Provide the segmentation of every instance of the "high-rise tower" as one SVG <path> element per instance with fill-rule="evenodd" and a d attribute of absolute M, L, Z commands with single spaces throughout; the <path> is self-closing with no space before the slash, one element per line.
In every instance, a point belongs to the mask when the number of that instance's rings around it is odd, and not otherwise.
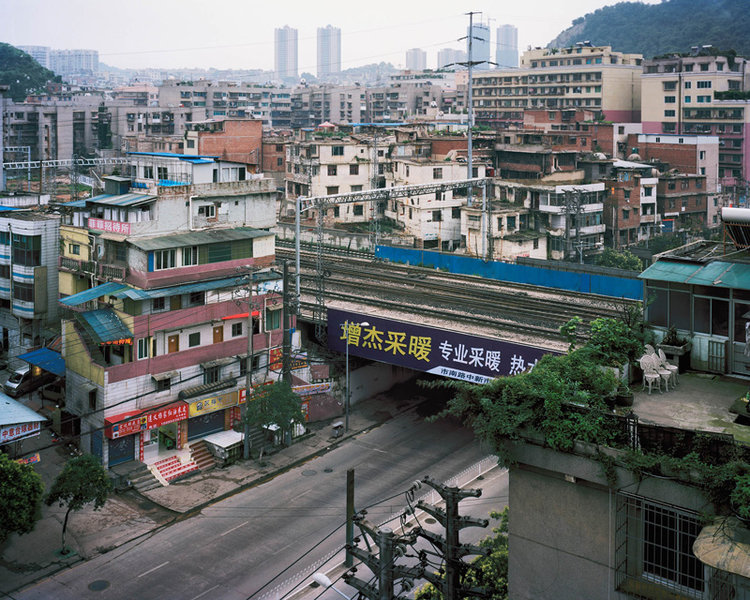
<path fill-rule="evenodd" d="M 508 24 L 498 26 L 496 33 L 496 61 L 498 68 L 507 67 L 517 68 L 519 58 L 518 51 L 518 30 L 515 26 Z"/>
<path fill-rule="evenodd" d="M 490 30 L 489 26 L 481 23 L 474 23 L 473 26 L 472 51 L 470 59 L 475 63 L 480 63 L 474 65 L 473 69 L 485 70 L 490 68 Z M 467 26 L 467 58 L 468 56 L 468 48 L 469 41 L 468 37 L 472 35 L 472 33 Z"/>
<path fill-rule="evenodd" d="M 285 80 L 296 79 L 298 76 L 298 30 L 285 25 L 283 28 L 276 28 L 274 34 L 274 69 L 276 79 Z"/>
<path fill-rule="evenodd" d="M 317 74 L 318 78 L 323 78 L 341 72 L 341 29 L 328 25 L 324 27 L 317 28 Z"/>

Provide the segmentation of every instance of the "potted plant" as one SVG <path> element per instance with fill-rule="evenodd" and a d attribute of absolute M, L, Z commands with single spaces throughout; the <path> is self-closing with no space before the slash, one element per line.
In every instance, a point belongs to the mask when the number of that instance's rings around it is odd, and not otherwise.
<path fill-rule="evenodd" d="M 634 397 L 634 393 L 628 385 L 621 383 L 618 388 L 616 393 L 615 400 L 616 404 L 619 406 L 629 407 L 633 405 Z"/>
<path fill-rule="evenodd" d="M 693 343 L 688 339 L 681 337 L 677 332 L 675 325 L 670 325 L 665 336 L 657 346 L 666 354 L 668 358 L 672 360 L 677 359 L 680 374 L 689 368 L 690 352 Z"/>

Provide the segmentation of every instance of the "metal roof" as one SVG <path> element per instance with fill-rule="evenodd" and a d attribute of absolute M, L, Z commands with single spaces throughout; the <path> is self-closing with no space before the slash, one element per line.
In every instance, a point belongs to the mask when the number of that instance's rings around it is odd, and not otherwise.
<path fill-rule="evenodd" d="M 45 422 L 46 418 L 38 414 L 30 408 L 0 392 L 0 426 L 15 424 L 34 422 Z"/>
<path fill-rule="evenodd" d="M 38 366 L 43 369 L 56 375 L 61 377 L 65 377 L 65 362 L 60 353 L 54 351 L 47 348 L 43 348 L 17 356 L 18 358 L 32 365 Z"/>
<path fill-rule="evenodd" d="M 133 206 L 154 201 L 157 199 L 157 196 L 137 193 L 129 193 L 119 195 L 103 194 L 87 199 L 86 202 L 114 206 Z"/>
<path fill-rule="evenodd" d="M 215 229 L 167 235 L 150 238 L 141 238 L 129 240 L 132 245 L 146 251 L 173 248 L 183 246 L 201 245 L 262 237 L 273 235 L 267 231 L 248 228 Z"/>
<path fill-rule="evenodd" d="M 125 297 L 135 300 L 142 300 L 165 297 L 181 294 L 187 294 L 195 292 L 213 290 L 228 287 L 234 287 L 240 284 L 242 275 L 236 277 L 226 278 L 215 280 L 203 281 L 187 284 L 163 288 L 145 290 L 132 288 L 125 286 L 126 289 L 111 294 L 119 298 Z"/>
<path fill-rule="evenodd" d="M 175 158 L 181 160 L 206 159 L 210 162 L 219 159 L 219 156 L 205 155 L 187 155 L 175 153 L 161 152 L 128 152 L 127 154 L 131 156 L 150 156 L 164 158 Z"/>
<path fill-rule="evenodd" d="M 714 261 L 703 264 L 687 263 L 665 260 L 659 260 L 639 275 L 639 278 L 660 281 L 676 282 L 694 285 L 750 290 L 750 264 L 721 261 Z"/>
<path fill-rule="evenodd" d="M 67 306 L 77 306 L 89 301 L 96 299 L 104 295 L 112 295 L 130 286 L 115 282 L 108 282 L 98 286 L 66 297 L 60 300 L 59 303 Z"/>
<path fill-rule="evenodd" d="M 95 342 L 99 344 L 104 344 L 119 340 L 132 339 L 133 334 L 127 326 L 122 321 L 112 309 L 101 309 L 82 313 L 80 317 L 90 326 Z"/>

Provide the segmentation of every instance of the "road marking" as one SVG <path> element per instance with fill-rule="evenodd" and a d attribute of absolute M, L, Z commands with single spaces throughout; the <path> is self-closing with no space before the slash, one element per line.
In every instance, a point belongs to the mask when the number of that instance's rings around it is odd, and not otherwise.
<path fill-rule="evenodd" d="M 191 599 L 192 600 L 197 600 L 205 595 L 219 587 L 219 583 L 211 588 L 205 591 Z"/>
<path fill-rule="evenodd" d="M 364 448 L 377 452 L 384 453 L 388 453 L 388 451 L 383 450 L 379 448 L 377 448 L 369 444 L 364 443 L 360 441 L 358 441 L 354 442 Z"/>
<path fill-rule="evenodd" d="M 249 521 L 246 521 L 242 523 L 225 532 L 219 535 L 222 537 L 245 525 L 249 523 Z"/>
<path fill-rule="evenodd" d="M 155 571 L 168 564 L 169 564 L 170 561 L 165 561 L 165 562 L 141 574 L 137 576 L 139 578 L 151 573 Z"/>

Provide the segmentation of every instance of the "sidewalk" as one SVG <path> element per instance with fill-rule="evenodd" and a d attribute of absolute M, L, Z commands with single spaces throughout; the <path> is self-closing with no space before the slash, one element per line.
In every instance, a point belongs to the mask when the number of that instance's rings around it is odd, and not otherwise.
<path fill-rule="evenodd" d="M 179 519 L 200 511 L 203 507 L 270 479 L 282 472 L 325 452 L 355 435 L 379 425 L 396 415 L 414 407 L 424 398 L 422 390 L 415 392 L 413 386 L 399 385 L 386 394 L 381 394 L 352 406 L 349 421 L 349 434 L 333 439 L 331 422 L 343 419 L 338 417 L 328 421 L 309 424 L 310 433 L 291 446 L 264 457 L 262 465 L 258 460 L 243 461 L 222 469 L 216 468 L 170 485 L 140 494 L 134 490 L 112 494 L 103 508 L 96 512 L 89 506 L 70 515 L 66 537 L 67 546 L 74 549 L 75 555 L 60 556 L 62 524 L 65 510 L 57 506 L 42 506 L 41 517 L 31 533 L 23 536 L 12 534 L 0 548 L 0 593 L 10 593 L 77 562 L 107 552 Z M 54 443 L 49 432 L 45 430 L 40 436 L 24 442 L 23 452 L 39 450 L 41 461 L 33 466 L 42 477 L 46 492 L 72 453 L 63 443 Z"/>

